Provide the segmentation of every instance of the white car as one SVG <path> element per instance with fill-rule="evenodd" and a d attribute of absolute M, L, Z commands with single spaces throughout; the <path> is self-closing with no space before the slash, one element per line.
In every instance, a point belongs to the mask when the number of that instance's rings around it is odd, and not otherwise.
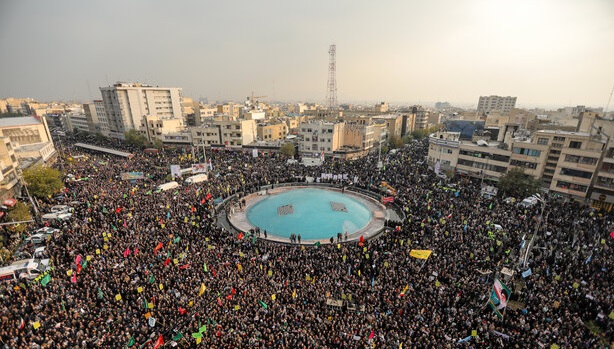
<path fill-rule="evenodd" d="M 64 221 L 68 220 L 72 217 L 72 213 L 68 212 L 59 212 L 55 213 L 49 213 L 42 216 L 42 220 L 45 221 L 53 221 L 57 220 Z"/>
<path fill-rule="evenodd" d="M 35 234 L 25 239 L 26 242 L 29 242 L 35 244 L 40 244 L 45 243 L 45 241 L 49 239 L 50 236 L 45 234 Z"/>
<path fill-rule="evenodd" d="M 73 208 L 67 205 L 56 205 L 52 207 L 51 208 L 51 212 L 54 213 L 73 212 L 74 210 Z"/>
<path fill-rule="evenodd" d="M 44 227 L 31 232 L 29 233 L 32 235 L 41 234 L 52 235 L 60 231 L 60 229 L 58 229 L 50 227 Z"/>

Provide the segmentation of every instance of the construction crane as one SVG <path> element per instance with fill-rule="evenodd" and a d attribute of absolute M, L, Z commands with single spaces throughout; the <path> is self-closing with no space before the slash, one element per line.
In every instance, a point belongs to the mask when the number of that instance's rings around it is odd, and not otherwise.
<path fill-rule="evenodd" d="M 251 99 L 248 95 L 248 99 L 251 105 L 251 108 L 252 110 L 256 108 L 256 98 L 264 98 L 268 96 L 254 96 L 254 92 L 252 91 L 251 95 Z"/>

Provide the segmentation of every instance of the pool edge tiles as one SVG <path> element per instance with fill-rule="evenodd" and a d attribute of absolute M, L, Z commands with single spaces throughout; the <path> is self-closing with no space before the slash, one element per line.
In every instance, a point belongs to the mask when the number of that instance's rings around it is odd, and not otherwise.
<path fill-rule="evenodd" d="M 248 195 L 242 198 L 246 204 L 243 210 L 235 210 L 227 216 L 229 223 L 236 229 L 245 232 L 255 228 L 256 225 L 248 219 L 249 212 L 260 203 L 269 198 L 291 191 L 295 191 L 307 189 L 324 191 L 331 196 L 321 204 L 326 203 L 327 207 L 331 208 L 332 204 L 341 201 L 349 200 L 350 212 L 352 205 L 358 205 L 363 206 L 368 217 L 365 225 L 353 232 L 349 232 L 348 240 L 342 239 L 342 242 L 357 240 L 361 236 L 368 238 L 373 237 L 383 230 L 387 216 L 385 207 L 374 199 L 367 196 L 351 190 L 342 191 L 338 188 L 318 186 L 304 186 L 282 187 L 284 186 L 259 192 Z M 345 232 L 335 228 L 334 232 L 327 232 L 313 238 L 306 238 L 307 234 L 302 234 L 302 244 L 311 244 L 317 241 L 324 243 L 328 243 L 331 236 L 335 238 L 336 243 L 337 232 L 344 234 Z M 292 228 L 281 233 L 276 234 L 270 231 L 266 239 L 268 240 L 282 242 L 290 242 L 288 237 L 290 233 L 301 234 L 300 228 Z M 277 216 L 277 209 L 282 203 L 278 203 L 271 206 L 270 209 L 275 211 L 275 216 Z M 335 214 L 348 215 L 342 209 L 340 212 L 334 212 Z M 264 238 L 263 229 L 261 226 L 261 238 Z M 286 205 L 291 204 L 296 207 L 295 203 L 291 203 L 285 202 Z M 343 203 L 345 210 L 347 202 Z M 337 199 L 342 195 L 342 199 Z M 292 212 L 287 216 L 292 216 Z M 310 216 L 305 219 L 311 219 Z M 299 211 L 296 215 L 300 215 Z"/>

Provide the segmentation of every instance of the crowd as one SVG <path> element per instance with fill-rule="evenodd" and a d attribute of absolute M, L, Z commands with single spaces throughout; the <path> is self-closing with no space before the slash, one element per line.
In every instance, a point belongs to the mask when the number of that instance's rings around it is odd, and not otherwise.
<path fill-rule="evenodd" d="M 194 162 L 190 150 L 164 149 L 154 156 L 136 152 L 132 160 L 91 153 L 88 158 L 63 163 L 63 171 L 79 177 L 90 177 L 90 181 L 67 182 L 67 198 L 81 203 L 68 223 L 55 223 L 63 232 L 47 242 L 53 266 L 49 283 L 4 283 L 0 285 L 0 348 L 151 348 L 155 347 L 210 348 L 606 348 L 613 341 L 611 284 L 613 265 L 609 232 L 613 221 L 610 213 L 596 211 L 579 204 L 549 198 L 542 217 L 541 205 L 527 208 L 480 196 L 479 183 L 460 176 L 446 184 L 423 164 L 427 145 L 418 141 L 385 158 L 385 167 L 378 172 L 376 155 L 353 161 L 327 160 L 322 166 L 310 167 L 287 163 L 283 157 L 219 150 L 206 153 L 213 166 L 208 181 L 157 193 L 154 187 L 168 180 L 169 164 L 181 164 L 183 169 Z M 403 223 L 362 244 L 344 239 L 320 246 L 272 243 L 260 237 L 241 239 L 223 224 L 224 206 L 217 207 L 213 200 L 252 192 L 265 185 L 302 181 L 309 177 L 320 177 L 320 173 L 347 173 L 354 180 L 346 186 L 380 192 L 381 180 L 396 188 L 395 203 L 406 213 Z M 513 290 L 511 299 L 500 320 L 487 305 L 495 277 L 502 280 Z M 538 233 L 525 268 L 521 262 L 529 237 L 538 225 Z M 147 178 L 134 182 L 122 181 L 121 172 L 143 171 Z M 433 250 L 427 261 L 409 256 L 412 249 Z M 81 152 L 67 144 L 62 152 L 75 155 Z M 512 276 L 500 273 L 504 267 L 516 273 Z M 327 299 L 344 301 L 340 308 Z M 521 276 L 530 267 L 531 275 Z"/>

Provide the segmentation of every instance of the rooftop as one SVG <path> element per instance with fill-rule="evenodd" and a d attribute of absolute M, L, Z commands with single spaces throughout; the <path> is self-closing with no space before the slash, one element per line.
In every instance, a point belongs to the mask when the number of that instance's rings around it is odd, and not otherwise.
<path fill-rule="evenodd" d="M 30 125 L 38 125 L 42 123 L 36 118 L 31 116 L 25 116 L 23 117 L 0 118 L 0 127 L 12 127 Z"/>

